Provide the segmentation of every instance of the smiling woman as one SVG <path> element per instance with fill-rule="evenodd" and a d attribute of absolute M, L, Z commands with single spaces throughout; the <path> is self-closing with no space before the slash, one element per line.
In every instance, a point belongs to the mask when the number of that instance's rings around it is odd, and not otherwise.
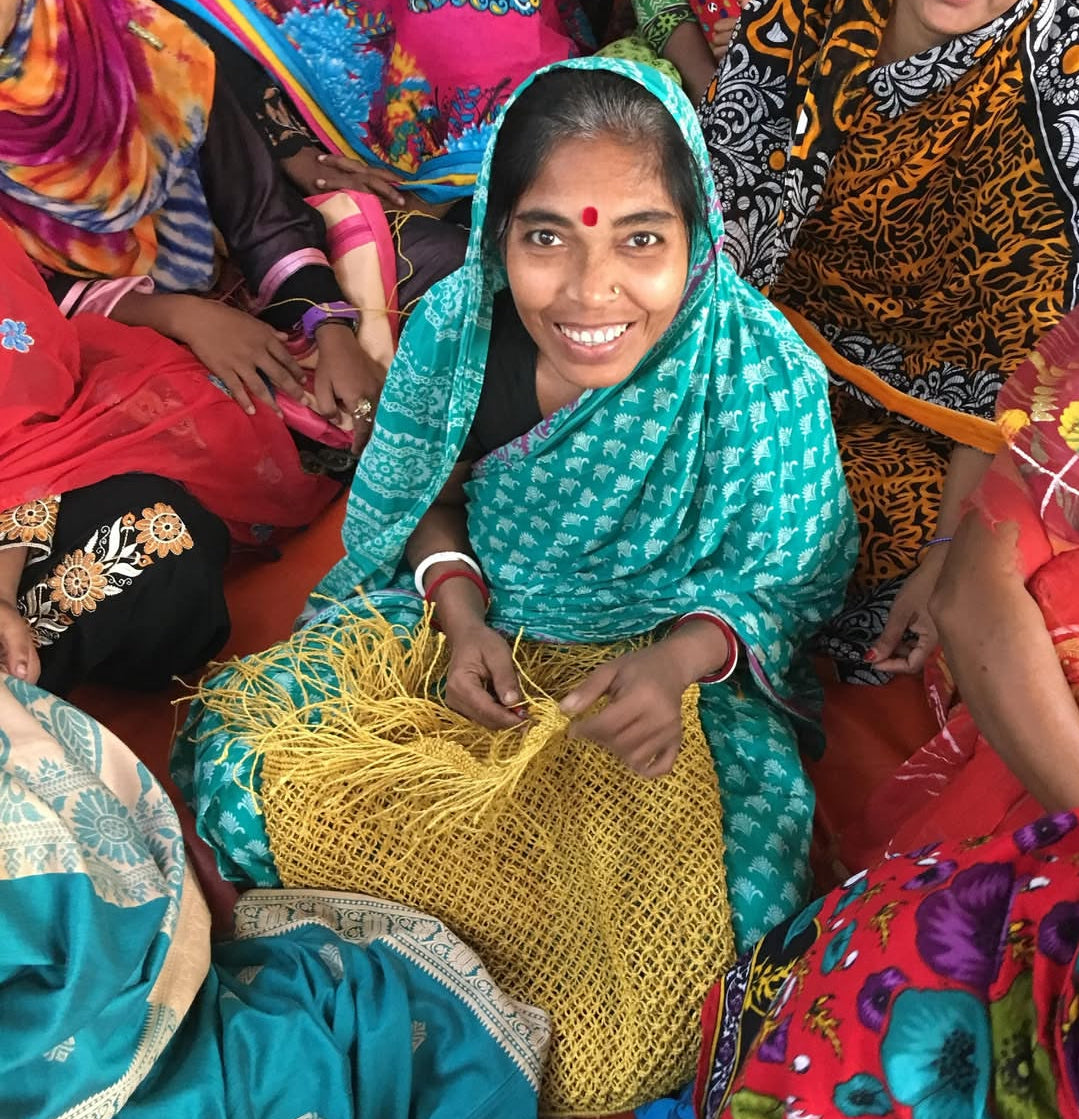
<path fill-rule="evenodd" d="M 186 782 L 226 874 L 271 883 L 316 877 L 340 885 L 355 878 L 390 897 L 426 896 L 518 992 L 531 991 L 558 1019 L 545 1101 L 559 1114 L 601 1113 L 635 1105 L 688 1078 L 693 1055 L 685 1049 L 706 960 L 729 954 L 731 916 L 739 943 L 795 907 L 807 886 L 812 794 L 799 763 L 796 725 L 813 732 L 803 687 L 802 643 L 837 605 L 854 555 L 854 524 L 828 419 L 825 372 L 784 321 L 715 251 L 723 232 L 690 102 L 658 73 L 605 60 L 561 66 L 538 76 L 510 104 L 478 185 L 466 265 L 433 289 L 413 315 L 387 382 L 387 397 L 355 481 L 344 532 L 349 555 L 319 588 L 338 602 L 292 640 L 206 683 L 180 744 Z M 372 639 L 371 605 L 408 636 L 409 658 L 432 646 L 421 594 L 441 631 L 445 658 L 406 678 L 396 652 Z M 377 741 L 345 723 L 369 708 L 410 728 Z M 391 814 L 403 831 L 374 835 Z M 385 793 L 379 809 L 365 799 L 377 785 Z M 559 671 L 538 680 L 535 658 Z M 294 852 L 325 852 L 300 866 Z M 421 734 L 430 717 L 448 730 Z M 611 1014 L 614 1001 L 641 1013 Z M 315 765 L 300 775 L 299 751 Z"/>

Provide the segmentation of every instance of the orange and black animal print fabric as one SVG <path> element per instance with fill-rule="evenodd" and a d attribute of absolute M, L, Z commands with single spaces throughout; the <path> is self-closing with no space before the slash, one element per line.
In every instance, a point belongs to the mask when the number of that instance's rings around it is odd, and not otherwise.
<path fill-rule="evenodd" d="M 1079 24 L 1069 0 L 1021 0 L 985 27 L 898 63 L 875 65 L 893 0 L 764 0 L 747 6 L 738 35 L 700 110 L 725 213 L 727 250 L 742 274 L 808 322 L 812 342 L 833 372 L 836 426 L 862 528 L 863 550 L 848 613 L 832 627 L 824 648 L 853 666 L 882 627 L 895 594 L 934 529 L 951 440 L 992 448 L 996 393 L 1038 340 L 1079 300 Z M 869 667 L 852 667 L 853 679 L 877 679 Z M 850 363 L 863 369 L 854 384 Z"/>

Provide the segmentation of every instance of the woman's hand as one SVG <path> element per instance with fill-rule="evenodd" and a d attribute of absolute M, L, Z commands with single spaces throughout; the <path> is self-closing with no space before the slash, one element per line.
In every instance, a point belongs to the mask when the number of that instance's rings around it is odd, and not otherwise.
<path fill-rule="evenodd" d="M 717 20 L 713 25 L 708 40 L 717 64 L 721 63 L 728 52 L 734 31 L 738 23 L 739 17 L 733 17 Z"/>
<path fill-rule="evenodd" d="M 286 347 L 287 336 L 251 315 L 212 300 L 183 294 L 147 294 L 132 292 L 124 295 L 114 308 L 111 317 L 128 325 L 149 327 L 188 346 L 199 360 L 224 384 L 239 405 L 250 415 L 255 411 L 252 398 L 256 398 L 280 414 L 271 392 L 259 374 L 260 369 L 277 388 L 299 401 L 303 395 L 303 372 Z"/>
<path fill-rule="evenodd" d="M 517 726 L 528 716 L 520 706 L 522 697 L 510 646 L 505 638 L 479 620 L 472 624 L 458 626 L 451 635 L 446 633 L 452 651 L 446 679 L 446 702 L 449 707 L 477 723 L 491 729 L 505 729 Z"/>
<path fill-rule="evenodd" d="M 398 188 L 399 174 L 388 169 L 373 167 L 355 159 L 321 152 L 318 148 L 308 145 L 294 155 L 281 161 L 283 168 L 301 192 L 306 196 L 337 190 L 349 190 L 376 195 L 385 206 L 400 209 L 405 207 L 406 201 Z"/>
<path fill-rule="evenodd" d="M 561 702 L 561 711 L 572 716 L 585 711 L 604 695 L 610 699 L 603 710 L 574 724 L 571 729 L 572 737 L 589 739 L 605 747 L 644 777 L 657 777 L 670 773 L 682 743 L 682 695 L 697 675 L 687 675 L 687 667 L 666 640 L 649 647 L 625 654 L 597 668 Z"/>
<path fill-rule="evenodd" d="M 29 626 L 14 604 L 5 600 L 0 600 L 0 670 L 31 683 L 36 683 L 40 674 L 40 664 Z"/>
<path fill-rule="evenodd" d="M 947 554 L 949 544 L 940 544 L 928 550 L 918 568 L 909 576 L 897 595 L 883 631 L 866 654 L 865 660 L 879 671 L 903 675 L 916 675 L 922 671 L 929 655 L 938 645 L 938 630 L 929 610 L 929 602 L 934 591 Z"/>
<path fill-rule="evenodd" d="M 325 418 L 347 427 L 346 416 L 352 422 L 354 433 L 353 452 L 358 453 L 370 437 L 374 415 L 386 373 L 366 352 L 348 326 L 341 323 L 328 322 L 318 328 L 316 335 L 318 353 L 314 379 L 314 409 Z M 371 413 L 365 417 L 356 414 L 363 400 L 371 404 Z"/>

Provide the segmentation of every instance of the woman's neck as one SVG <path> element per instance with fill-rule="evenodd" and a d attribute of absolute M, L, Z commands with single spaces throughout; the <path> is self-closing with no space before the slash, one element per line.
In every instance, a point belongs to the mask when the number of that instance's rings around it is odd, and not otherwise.
<path fill-rule="evenodd" d="M 541 352 L 537 352 L 536 367 L 536 394 L 541 414 L 546 418 L 580 398 L 584 390 L 561 377 L 550 363 L 546 360 Z"/>
<path fill-rule="evenodd" d="M 948 36 L 939 34 L 924 25 L 904 0 L 896 0 L 883 33 L 875 64 L 882 66 L 903 60 L 948 42 Z"/>

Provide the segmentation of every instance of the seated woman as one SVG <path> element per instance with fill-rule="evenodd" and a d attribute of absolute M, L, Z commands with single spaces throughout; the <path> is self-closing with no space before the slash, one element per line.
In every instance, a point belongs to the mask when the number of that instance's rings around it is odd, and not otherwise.
<path fill-rule="evenodd" d="M 925 836 L 957 837 L 973 830 L 989 834 L 1008 822 L 1021 823 L 1044 808 L 1055 811 L 1079 804 L 1079 464 L 1079 313 L 1073 312 L 1042 341 L 1006 384 L 998 400 L 999 426 L 1010 441 L 984 478 L 957 533 L 930 605 L 940 631 L 945 659 L 930 661 L 927 679 L 943 729 L 873 794 L 862 830 L 850 840 L 867 853 L 920 844 Z"/>
<path fill-rule="evenodd" d="M 436 918 L 362 894 L 302 891 L 248 893 L 236 907 L 234 939 L 212 944 L 208 912 L 182 841 L 177 814 L 163 789 L 124 745 L 84 713 L 22 681 L 0 675 L 0 849 L 5 853 L 0 901 L 5 917 L 5 946 L 0 961 L 0 1091 L 6 1116 L 33 1119 L 75 1114 L 140 1119 L 311 1119 L 535 1119 L 538 1081 L 550 1031 L 546 1015 L 500 992 L 476 954 Z"/>
<path fill-rule="evenodd" d="M 797 727 L 815 729 L 803 697 L 803 643 L 840 603 L 855 551 L 855 526 L 829 421 L 825 371 L 768 301 L 739 279 L 718 250 L 724 233 L 691 103 L 654 69 L 598 58 L 543 71 L 509 104 L 477 187 L 469 255 L 463 268 L 431 290 L 414 313 L 390 372 L 379 418 L 353 485 L 344 534 L 348 555 L 319 588 L 337 602 L 291 640 L 232 666 L 203 685 L 177 746 L 174 768 L 227 877 L 270 885 L 365 882 L 364 888 L 434 912 L 465 933 L 507 990 L 558 1015 L 552 1077 L 561 1090 L 588 1053 L 601 1086 L 620 1068 L 637 1078 L 684 1076 L 685 1016 L 697 992 L 687 961 L 723 958 L 733 934 L 741 945 L 806 896 L 813 795 L 799 763 Z M 604 1005 L 537 991 L 539 961 L 572 970 L 588 948 L 624 960 L 610 997 L 651 1008 L 638 1034 Z M 408 691 L 385 649 L 363 636 L 373 605 L 418 651 L 431 646 L 424 599 L 448 648 L 444 699 L 457 716 L 436 715 L 440 661 Z M 483 798 L 486 779 L 510 800 L 502 815 L 474 811 L 422 888 L 454 895 L 426 905 L 403 881 L 429 864 L 413 847 L 448 816 L 431 797 Z M 581 921 L 575 955 L 549 936 L 567 910 L 613 905 L 628 898 L 627 921 Z M 533 676 L 519 676 L 509 640 L 518 635 L 559 663 L 561 683 L 541 692 Z M 565 1114 L 614 1112 L 635 1102 L 612 1088 L 600 1096 L 559 1096 Z M 526 899 L 519 888 L 542 859 L 593 845 L 572 872 L 541 874 Z M 400 730 L 378 744 L 354 722 L 375 708 Z M 503 888 L 458 889 L 467 874 L 517 874 Z M 647 830 L 689 782 L 672 831 Z M 365 832 L 389 814 L 402 823 L 399 841 Z M 429 716 L 463 745 L 423 737 Z M 542 809 L 522 800 L 539 788 L 554 790 Z M 416 777 L 428 749 L 432 781 Z"/>
<path fill-rule="evenodd" d="M 188 345 L 249 411 L 257 398 L 272 406 L 274 392 L 303 402 L 362 441 L 385 373 L 356 339 L 360 313 L 344 295 L 326 256 L 323 218 L 290 189 L 223 81 L 215 81 L 214 57 L 207 46 L 178 19 L 154 5 L 108 4 L 98 0 L 0 0 L 0 214 L 44 273 L 65 313 L 90 308 L 130 325 L 146 325 Z M 214 279 L 214 226 L 247 283 L 260 317 L 184 293 L 209 289 Z M 317 346 L 313 378 L 307 379 L 285 344 L 287 332 Z M 415 293 L 401 291 L 401 306 Z"/>
<path fill-rule="evenodd" d="M 294 182 L 307 194 L 334 188 L 378 193 L 388 209 L 444 213 L 454 201 L 469 198 L 495 117 L 516 85 L 540 67 L 594 50 L 592 31 L 579 0 L 516 0 L 512 3 L 416 3 L 411 0 L 272 0 L 171 0 L 169 7 L 189 13 L 216 51 L 224 72 Z M 237 43 L 248 53 L 245 59 L 228 46 Z M 467 221 L 467 205 L 454 211 Z"/>
<path fill-rule="evenodd" d="M 729 823 L 728 866 L 736 897 L 735 925 L 743 942 L 778 909 L 789 909 L 808 883 L 806 857 L 813 800 L 799 764 L 795 733 L 799 648 L 839 600 L 853 552 L 853 524 L 827 415 L 825 374 L 785 323 L 717 254 L 722 228 L 688 103 L 665 79 L 645 68 L 605 61 L 546 72 L 523 91 L 499 131 L 487 182 L 478 195 L 466 266 L 429 292 L 414 315 L 389 377 L 387 403 L 355 480 L 344 531 L 348 555 L 319 588 L 347 605 L 317 620 L 323 629 L 365 607 L 365 595 L 376 591 L 383 614 L 414 627 L 422 620 L 424 593 L 451 649 L 445 692 L 449 705 L 487 727 L 514 728 L 526 720 L 506 634 L 570 645 L 653 635 L 656 643 L 597 668 L 564 702 L 566 712 L 581 714 L 603 695 L 611 699 L 603 714 L 582 720 L 575 733 L 602 743 L 647 777 L 670 772 L 680 749 L 682 695 L 691 682 L 705 676 L 701 705 Z M 231 765 L 198 725 L 219 684 L 228 705 L 227 674 L 208 684 L 180 749 L 220 763 L 200 764 L 198 798 L 223 812 L 242 792 Z M 285 678 L 293 661 L 289 642 L 268 654 L 246 683 Z M 203 826 L 224 856 L 253 837 L 203 818 Z M 247 873 L 275 878 L 272 858 Z M 332 684 L 337 665 L 316 665 Z"/>
<path fill-rule="evenodd" d="M 67 321 L 12 233 L 0 222 L 0 601 L 0 670 L 63 694 L 85 678 L 136 688 L 163 687 L 173 675 L 197 669 L 224 645 L 230 630 L 221 580 L 232 540 L 249 546 L 269 541 L 273 529 L 304 526 L 338 489 L 336 482 L 304 472 L 294 443 L 282 421 L 265 407 L 247 415 L 187 350 L 150 330 L 130 328 L 89 312 Z"/>
<path fill-rule="evenodd" d="M 785 308 L 834 374 L 833 416 L 864 538 L 850 602 L 824 645 L 854 679 L 873 682 L 880 672 L 919 672 L 937 639 L 927 606 L 963 507 L 1000 442 L 991 425 L 996 394 L 1036 341 L 1075 303 L 1075 271 L 1079 264 L 1079 192 L 1067 115 L 1074 101 L 1072 16 L 1065 0 L 979 0 L 959 5 L 937 0 L 890 0 L 886 3 L 766 0 L 748 11 L 699 111 L 727 221 L 726 251 L 741 274 Z"/>

